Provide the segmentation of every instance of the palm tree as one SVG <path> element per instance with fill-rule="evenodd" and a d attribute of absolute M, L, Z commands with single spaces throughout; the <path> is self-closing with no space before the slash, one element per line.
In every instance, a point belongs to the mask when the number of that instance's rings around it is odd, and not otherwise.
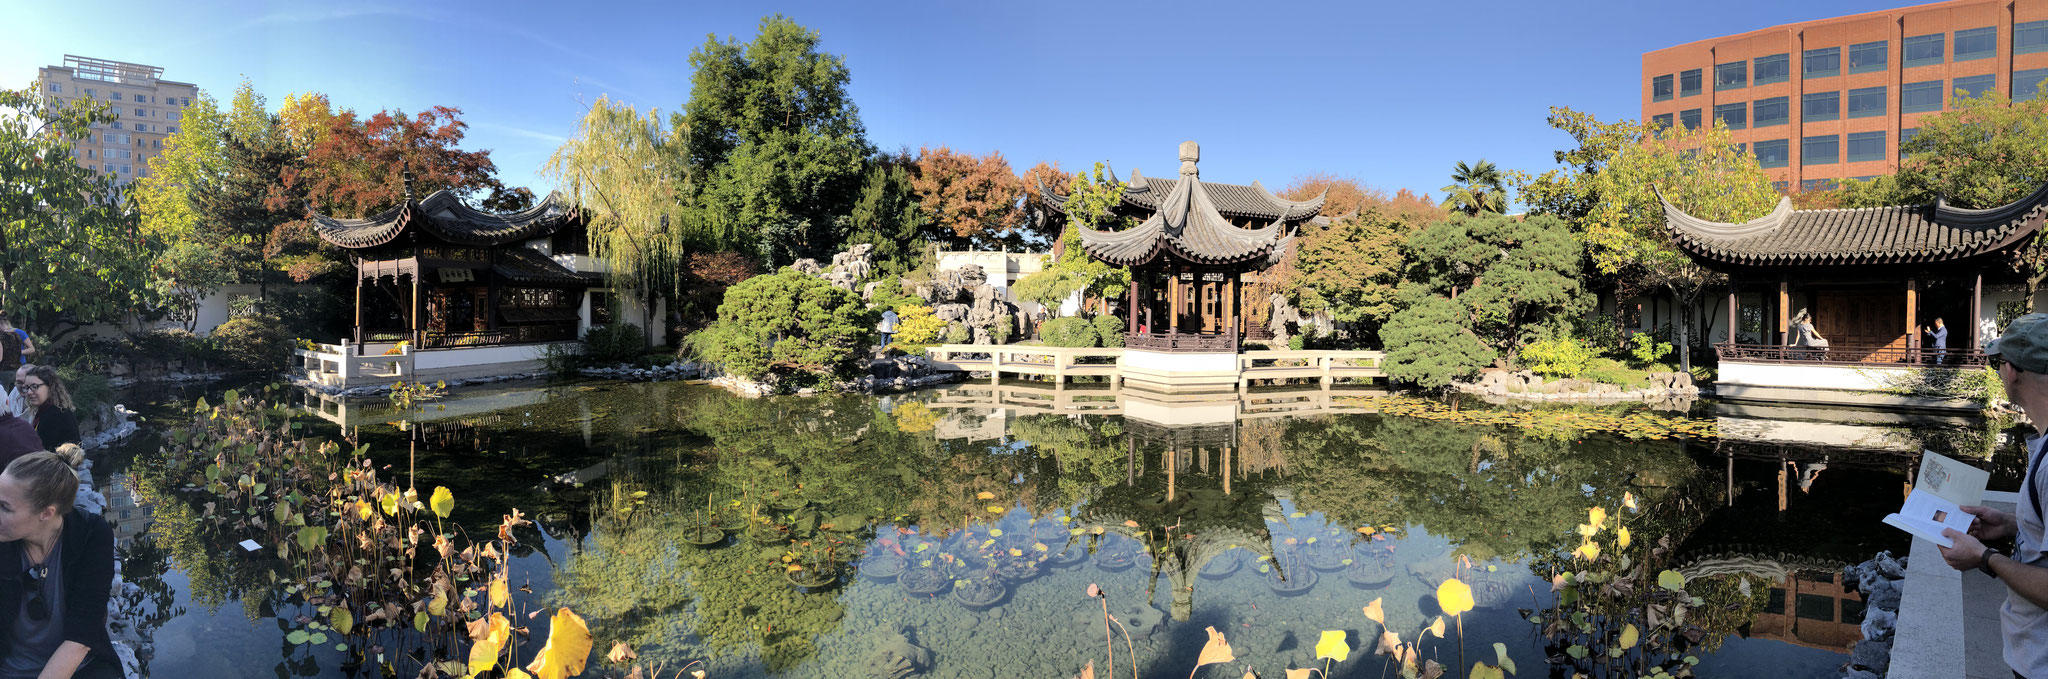
<path fill-rule="evenodd" d="M 1507 196 L 1504 186 L 1504 176 L 1497 166 L 1482 159 L 1471 166 L 1461 160 L 1455 164 L 1452 184 L 1442 188 L 1447 196 L 1440 206 L 1448 210 L 1458 210 L 1474 216 L 1482 212 L 1504 213 L 1507 206 Z"/>

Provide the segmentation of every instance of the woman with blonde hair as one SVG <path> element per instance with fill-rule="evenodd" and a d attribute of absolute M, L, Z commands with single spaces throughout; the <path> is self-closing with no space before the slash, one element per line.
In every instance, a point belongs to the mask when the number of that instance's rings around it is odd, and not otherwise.
<path fill-rule="evenodd" d="M 83 452 L 76 444 L 63 446 L 58 453 L 36 452 L 14 460 L 0 474 L 0 678 L 49 677 L 119 677 L 123 674 L 107 633 L 107 607 L 114 568 L 113 531 L 101 516 L 73 509 L 80 483 L 77 467 L 83 462 Z"/>
<path fill-rule="evenodd" d="M 65 385 L 55 369 L 46 365 L 39 365 L 30 369 L 18 383 L 17 388 L 28 412 L 27 418 L 31 421 L 43 445 L 43 450 L 54 450 L 63 445 L 79 443 L 81 438 L 72 399 Z"/>

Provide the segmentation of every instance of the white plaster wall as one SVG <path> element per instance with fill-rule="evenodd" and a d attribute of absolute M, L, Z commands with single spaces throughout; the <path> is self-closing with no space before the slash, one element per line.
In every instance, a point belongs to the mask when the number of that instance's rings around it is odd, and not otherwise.
<path fill-rule="evenodd" d="M 1905 375 L 1908 369 L 1770 364 L 1724 362 L 1720 364 L 1718 382 L 1725 384 L 1746 386 L 1873 391 L 1885 389 L 1884 377 Z"/>
<path fill-rule="evenodd" d="M 1805 444 L 1886 449 L 1910 452 L 1919 450 L 1921 443 L 1913 428 L 1902 425 L 1849 424 L 1790 420 L 1775 420 L 1725 416 L 1717 418 L 1717 429 L 1723 439 L 1785 444 Z"/>
<path fill-rule="evenodd" d="M 1238 355 L 1234 353 L 1192 353 L 1160 352 L 1125 349 L 1120 360 L 1120 366 L 1163 372 L 1199 373 L 1206 372 L 1236 372 L 1238 368 Z"/>
<path fill-rule="evenodd" d="M 418 371 L 508 363 L 536 361 L 541 357 L 544 345 L 516 345 L 495 347 L 475 347 L 428 350 L 414 352 L 414 368 Z"/>
<path fill-rule="evenodd" d="M 1166 425 L 1206 425 L 1231 423 L 1237 418 L 1238 402 L 1234 393 L 1229 393 L 1229 400 L 1202 403 L 1172 404 L 1128 397 L 1123 403 L 1125 417 Z"/>

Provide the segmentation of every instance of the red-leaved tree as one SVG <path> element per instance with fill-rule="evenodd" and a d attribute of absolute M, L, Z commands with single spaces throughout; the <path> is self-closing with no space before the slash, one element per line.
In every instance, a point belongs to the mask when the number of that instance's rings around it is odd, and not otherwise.
<path fill-rule="evenodd" d="M 1022 246 L 1022 235 L 1015 229 L 1022 221 L 1023 184 L 998 150 L 977 158 L 942 146 L 936 149 L 921 148 L 915 162 L 910 166 L 912 186 L 929 218 L 927 228 L 931 239 L 951 248 L 989 249 L 1006 245 L 1016 247 Z"/>

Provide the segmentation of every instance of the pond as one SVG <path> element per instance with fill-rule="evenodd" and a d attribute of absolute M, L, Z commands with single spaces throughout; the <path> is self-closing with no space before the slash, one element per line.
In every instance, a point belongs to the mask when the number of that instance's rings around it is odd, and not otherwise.
<path fill-rule="evenodd" d="M 1364 610 L 1374 606 L 1414 660 L 1457 668 L 1507 657 L 1527 675 L 1551 663 L 1591 670 L 1604 649 L 1637 664 L 1653 645 L 1700 676 L 1836 677 L 1861 620 L 1862 601 L 1835 582 L 1842 567 L 1909 542 L 1878 519 L 1895 508 L 1922 446 L 1981 461 L 2016 486 L 2015 445 L 1985 422 L 1690 405 L 1690 411 L 1650 413 L 1637 406 L 1519 411 L 1475 403 L 1378 411 L 1388 401 L 1324 391 L 1259 409 L 1135 401 L 1128 395 L 952 388 L 888 396 L 743 399 L 701 384 L 573 382 L 469 389 L 400 413 L 382 401 L 343 403 L 279 389 L 266 396 L 297 408 L 295 435 L 361 443 L 386 483 L 414 468 L 420 493 L 446 486 L 456 501 L 444 533 L 489 537 L 514 507 L 533 519 L 509 557 L 515 624 L 530 628 L 515 655 L 529 660 L 546 638 L 551 611 L 567 606 L 586 618 L 597 644 L 587 676 L 620 676 L 601 657 L 617 641 L 669 676 L 686 667 L 714 677 L 1072 677 L 1088 662 L 1145 677 L 1187 677 L 1213 628 L 1227 637 L 1237 659 L 1214 676 L 1314 667 L 1326 631 L 1341 631 L 1351 652 L 1330 677 L 1399 676 L 1400 664 L 1374 652 L 1383 630 Z M 126 575 L 148 594 L 138 605 L 151 677 L 414 676 L 435 645 L 400 626 L 363 639 L 326 638 L 287 561 L 268 549 L 245 551 L 158 454 L 167 424 L 190 417 L 192 400 L 221 392 L 189 389 L 127 396 L 151 421 L 144 434 L 108 454 Z M 1636 599 L 1583 600 L 1561 609 L 1552 576 L 1576 569 L 1624 584 L 1668 570 L 1684 575 L 1690 615 L 1681 631 L 1623 650 L 1615 637 Z M 1576 552 L 1591 529 L 1618 560 L 1620 527 L 1633 532 L 1632 567 L 1591 568 Z M 1438 586 L 1449 578 L 1471 586 L 1474 606 L 1438 635 Z M 1643 580 L 1644 595 L 1667 606 L 1675 598 Z M 1104 607 L 1121 623 L 1105 645 Z M 1678 425 L 1636 431 L 1648 418 Z"/>

